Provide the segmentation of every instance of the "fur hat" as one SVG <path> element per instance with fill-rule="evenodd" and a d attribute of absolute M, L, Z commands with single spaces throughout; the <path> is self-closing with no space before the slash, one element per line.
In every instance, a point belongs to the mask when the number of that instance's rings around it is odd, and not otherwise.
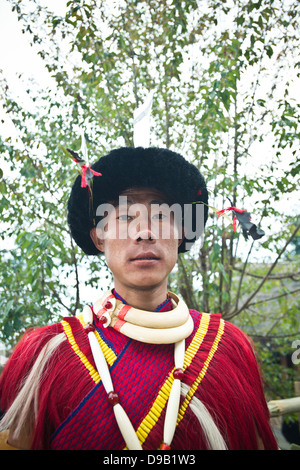
<path fill-rule="evenodd" d="M 208 195 L 204 178 L 195 166 L 186 160 L 179 154 L 167 149 L 157 148 L 133 148 L 127 147 L 113 150 L 107 155 L 100 158 L 91 168 L 96 172 L 100 172 L 103 176 L 93 177 L 93 206 L 94 216 L 98 205 L 117 200 L 122 191 L 136 186 L 157 189 L 163 192 L 173 203 L 178 203 L 183 207 L 188 203 L 192 222 L 191 230 L 195 232 L 196 202 L 203 203 L 203 219 L 202 223 L 203 229 L 207 220 L 208 206 Z M 97 255 L 102 254 L 95 246 L 90 237 L 90 231 L 95 225 L 95 218 L 91 216 L 90 209 L 89 188 L 81 186 L 81 176 L 78 176 L 73 185 L 68 203 L 68 222 L 72 236 L 79 247 L 88 255 Z M 178 250 L 179 253 L 187 251 L 199 236 L 197 233 L 194 238 L 184 239 Z"/>

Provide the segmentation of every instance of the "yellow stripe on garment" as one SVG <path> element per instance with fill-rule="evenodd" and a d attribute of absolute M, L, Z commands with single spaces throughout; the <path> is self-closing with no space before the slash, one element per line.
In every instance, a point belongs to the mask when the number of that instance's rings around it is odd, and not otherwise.
<path fill-rule="evenodd" d="M 143 444 L 154 426 L 157 422 L 168 400 L 173 381 L 174 381 L 173 372 L 176 368 L 174 367 L 169 376 L 158 393 L 157 397 L 147 415 L 141 423 L 136 432 L 137 435 L 141 444 Z M 184 369 L 185 369 L 189 366 L 200 347 L 207 332 L 210 319 L 210 314 L 203 313 L 200 322 L 198 329 L 191 343 L 185 352 Z"/>
<path fill-rule="evenodd" d="M 214 341 L 207 358 L 198 376 L 192 385 L 179 411 L 177 422 L 177 426 L 182 419 L 183 419 L 185 412 L 199 385 L 206 373 L 210 363 L 214 355 L 218 348 L 218 346 L 224 331 L 224 324 L 225 326 L 224 320 L 221 319 L 220 322 L 217 334 Z"/>
<path fill-rule="evenodd" d="M 73 335 L 71 327 L 68 322 L 67 322 L 63 320 L 61 323 L 68 340 L 73 350 L 87 369 L 91 377 L 94 381 L 96 384 L 100 382 L 101 379 L 99 374 L 79 348 L 77 344 Z"/>
<path fill-rule="evenodd" d="M 100 345 L 106 360 L 110 366 L 112 365 L 117 358 L 117 357 L 113 350 L 107 346 L 107 345 L 102 339 L 97 331 L 95 330 L 94 332 Z M 83 315 L 81 314 L 77 316 L 78 321 L 79 320 L 83 327 L 87 326 L 83 320 Z"/>

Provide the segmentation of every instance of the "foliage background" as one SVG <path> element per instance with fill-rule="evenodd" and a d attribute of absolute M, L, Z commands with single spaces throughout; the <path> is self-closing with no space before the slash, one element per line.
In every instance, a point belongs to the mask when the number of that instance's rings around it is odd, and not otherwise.
<path fill-rule="evenodd" d="M 92 162 L 119 145 L 133 146 L 133 112 L 151 90 L 155 90 L 152 120 L 152 145 L 165 146 L 182 153 L 199 167 L 208 182 L 211 210 L 205 235 L 188 255 L 181 255 L 170 279 L 170 289 L 180 292 L 190 306 L 204 311 L 221 312 L 223 317 L 241 326 L 255 341 L 261 358 L 267 393 L 273 398 L 292 396 L 297 369 L 289 360 L 293 351 L 293 340 L 300 339 L 299 316 L 299 95 L 299 4 L 296 0 L 197 0 L 114 0 L 81 0 L 64 2 L 64 15 L 53 12 L 47 1 L 27 0 L 7 0 L 32 48 L 41 59 L 50 78 L 50 85 L 44 86 L 33 73 L 30 79 L 20 74 L 17 80 L 26 91 L 27 100 L 21 99 L 10 85 L 10 78 L 1 73 L 1 102 L 5 113 L 1 124 L 13 123 L 14 133 L 0 132 L 1 170 L 1 216 L 0 303 L 1 339 L 8 347 L 13 346 L 26 327 L 60 320 L 62 316 L 75 314 L 83 305 L 109 286 L 111 279 L 104 262 L 97 258 L 86 258 L 72 242 L 66 222 L 66 201 L 77 170 L 61 151 L 61 146 L 80 149 L 80 129 L 84 127 Z M 249 211 L 267 235 L 256 243 L 232 231 L 231 222 L 224 218 L 217 219 L 214 208 L 220 209 L 232 205 Z"/>

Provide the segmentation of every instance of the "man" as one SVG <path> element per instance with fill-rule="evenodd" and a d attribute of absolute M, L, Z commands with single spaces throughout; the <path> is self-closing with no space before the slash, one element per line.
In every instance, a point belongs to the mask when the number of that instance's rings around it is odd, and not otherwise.
<path fill-rule="evenodd" d="M 221 319 L 221 315 L 201 313 L 187 308 L 183 301 L 167 289 L 169 275 L 176 263 L 178 253 L 186 252 L 202 233 L 207 217 L 208 196 L 204 179 L 197 169 L 178 154 L 165 149 L 124 148 L 113 151 L 90 168 L 85 167 L 82 178 L 78 177 L 73 187 L 68 206 L 68 220 L 72 235 L 80 248 L 88 255 L 103 255 L 113 275 L 114 287 L 85 309 L 81 316 L 64 318 L 60 323 L 37 329 L 25 335 L 14 351 L 2 375 L 0 401 L 1 409 L 6 412 L 1 427 L 10 429 L 8 443 L 18 448 L 45 449 L 142 449 L 146 450 L 251 449 L 276 449 L 277 445 L 270 428 L 268 413 L 255 356 L 249 339 L 237 328 Z"/>

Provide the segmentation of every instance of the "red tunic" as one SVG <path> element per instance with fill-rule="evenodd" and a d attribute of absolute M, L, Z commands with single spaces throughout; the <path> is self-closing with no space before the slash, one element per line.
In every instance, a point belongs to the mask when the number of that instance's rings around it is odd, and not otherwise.
<path fill-rule="evenodd" d="M 0 404 L 2 410 L 7 410 L 14 398 L 24 376 L 32 366 L 34 359 L 47 341 L 55 334 L 63 331 L 66 335 L 66 339 L 51 358 L 40 386 L 39 407 L 32 449 L 125 449 L 125 444 L 116 423 L 100 379 L 97 375 L 87 336 L 80 319 L 69 317 L 57 324 L 37 329 L 25 335 L 10 358 L 0 378 Z M 257 450 L 255 427 L 263 441 L 265 449 L 277 449 L 277 445 L 269 424 L 269 415 L 263 392 L 259 370 L 249 338 L 239 329 L 216 314 L 203 314 L 190 309 L 194 323 L 194 331 L 186 341 L 186 350 L 183 382 L 190 387 L 189 396 L 181 398 L 179 416 L 172 446 L 172 450 L 196 450 L 207 449 L 207 443 L 197 419 L 189 407 L 190 399 L 194 396 L 200 399 L 211 413 L 229 449 L 236 450 Z M 105 329 L 94 317 L 98 339 L 107 358 L 114 386 L 145 450 L 159 449 L 163 439 L 163 429 L 169 386 L 173 379 L 172 372 L 174 368 L 173 345 L 151 345 L 132 340 L 109 327 Z"/>

